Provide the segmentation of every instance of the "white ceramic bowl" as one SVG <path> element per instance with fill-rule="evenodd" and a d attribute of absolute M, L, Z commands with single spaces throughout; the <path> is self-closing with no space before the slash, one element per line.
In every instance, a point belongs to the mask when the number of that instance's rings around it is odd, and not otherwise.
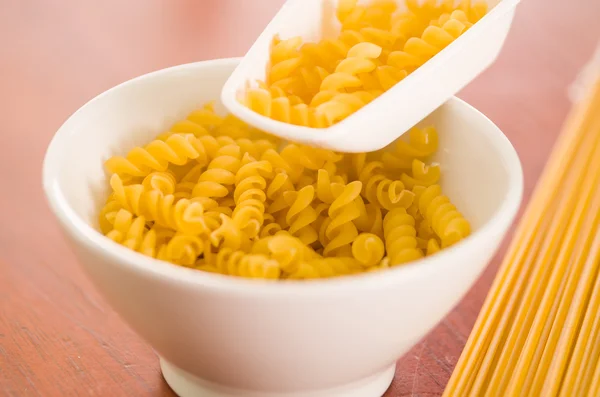
<path fill-rule="evenodd" d="M 352 277 L 304 282 L 271 283 L 203 273 L 142 256 L 110 241 L 97 231 L 97 214 L 107 194 L 107 181 L 102 162 L 111 155 L 125 152 L 135 145 L 144 144 L 175 121 L 206 101 L 219 98 L 221 87 L 240 60 L 222 59 L 173 67 L 133 79 L 97 96 L 71 116 L 56 134 L 47 151 L 43 173 L 43 183 L 49 202 L 89 277 L 121 317 L 158 352 L 166 381 L 180 396 L 349 397 L 381 396 L 392 380 L 396 360 L 433 328 L 464 295 L 494 254 L 518 210 L 522 194 L 522 172 L 517 153 L 499 129 L 481 113 L 459 99 L 451 99 L 423 122 L 436 124 L 440 137 L 439 159 L 443 168 L 443 188 L 472 224 L 475 232 L 462 242 L 430 258 L 387 271 Z"/>

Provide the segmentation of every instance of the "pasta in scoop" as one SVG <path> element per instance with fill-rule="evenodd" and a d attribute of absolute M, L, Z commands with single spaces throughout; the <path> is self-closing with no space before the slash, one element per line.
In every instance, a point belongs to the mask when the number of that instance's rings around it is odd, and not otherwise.
<path fill-rule="evenodd" d="M 300 37 L 281 39 L 278 35 L 273 38 L 264 81 L 257 81 L 240 92 L 239 99 L 245 106 L 262 115 L 285 123 L 316 128 L 326 128 L 346 118 L 397 84 L 441 51 L 469 29 L 488 12 L 487 2 L 482 0 L 423 0 L 406 0 L 404 9 L 398 8 L 396 0 L 373 0 L 359 4 L 358 0 L 339 0 L 336 15 L 341 28 L 336 38 L 325 38 L 316 43 L 304 42 Z"/>

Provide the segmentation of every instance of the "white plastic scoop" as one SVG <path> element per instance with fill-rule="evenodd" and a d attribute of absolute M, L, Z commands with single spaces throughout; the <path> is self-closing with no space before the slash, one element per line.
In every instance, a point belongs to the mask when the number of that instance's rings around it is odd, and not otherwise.
<path fill-rule="evenodd" d="M 516 6 L 520 0 L 488 0 L 489 11 L 484 17 L 439 53 L 380 96 L 343 120 L 327 128 L 309 128 L 273 120 L 249 109 L 238 100 L 240 93 L 249 85 L 256 85 L 257 80 L 265 80 L 266 68 L 269 58 L 270 47 L 274 36 L 278 35 L 283 39 L 300 36 L 307 42 L 317 42 L 324 36 L 322 20 L 334 19 L 337 0 L 288 0 L 258 38 L 223 87 L 221 100 L 230 112 L 250 125 L 287 140 L 342 152 L 367 152 L 383 148 L 407 131 L 457 93 L 495 60 L 503 45 L 513 19 Z M 404 0 L 398 0 L 399 7 L 404 8 Z"/>

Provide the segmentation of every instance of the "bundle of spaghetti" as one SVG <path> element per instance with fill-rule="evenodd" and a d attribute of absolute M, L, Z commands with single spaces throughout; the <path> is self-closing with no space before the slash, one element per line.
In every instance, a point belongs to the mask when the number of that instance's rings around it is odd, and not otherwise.
<path fill-rule="evenodd" d="M 600 396 L 600 227 L 600 83 L 599 77 L 586 96 L 572 111 L 522 219 L 462 354 L 446 388 L 444 396 Z"/>

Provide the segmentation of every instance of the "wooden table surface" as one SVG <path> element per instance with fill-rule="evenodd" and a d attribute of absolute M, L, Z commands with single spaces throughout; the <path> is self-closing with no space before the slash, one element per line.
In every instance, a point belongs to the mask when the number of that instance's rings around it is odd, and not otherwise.
<path fill-rule="evenodd" d="M 151 348 L 123 323 L 91 286 L 68 249 L 47 206 L 41 189 L 41 162 L 49 140 L 64 120 L 86 101 L 114 85 L 138 75 L 169 66 L 206 59 L 242 55 L 284 0 L 142 0 L 66 1 L 0 0 L 0 130 L 3 138 L 0 153 L 0 396 L 173 396 L 159 373 L 158 361 Z M 488 115 L 508 136 L 521 156 L 525 173 L 527 200 L 543 167 L 570 105 L 565 90 L 592 52 L 600 35 L 600 0 L 523 0 L 508 40 L 498 62 L 459 95 Z M 507 244 L 460 305 L 428 336 L 400 360 L 395 379 L 386 396 L 439 396 L 462 350 Z"/>

